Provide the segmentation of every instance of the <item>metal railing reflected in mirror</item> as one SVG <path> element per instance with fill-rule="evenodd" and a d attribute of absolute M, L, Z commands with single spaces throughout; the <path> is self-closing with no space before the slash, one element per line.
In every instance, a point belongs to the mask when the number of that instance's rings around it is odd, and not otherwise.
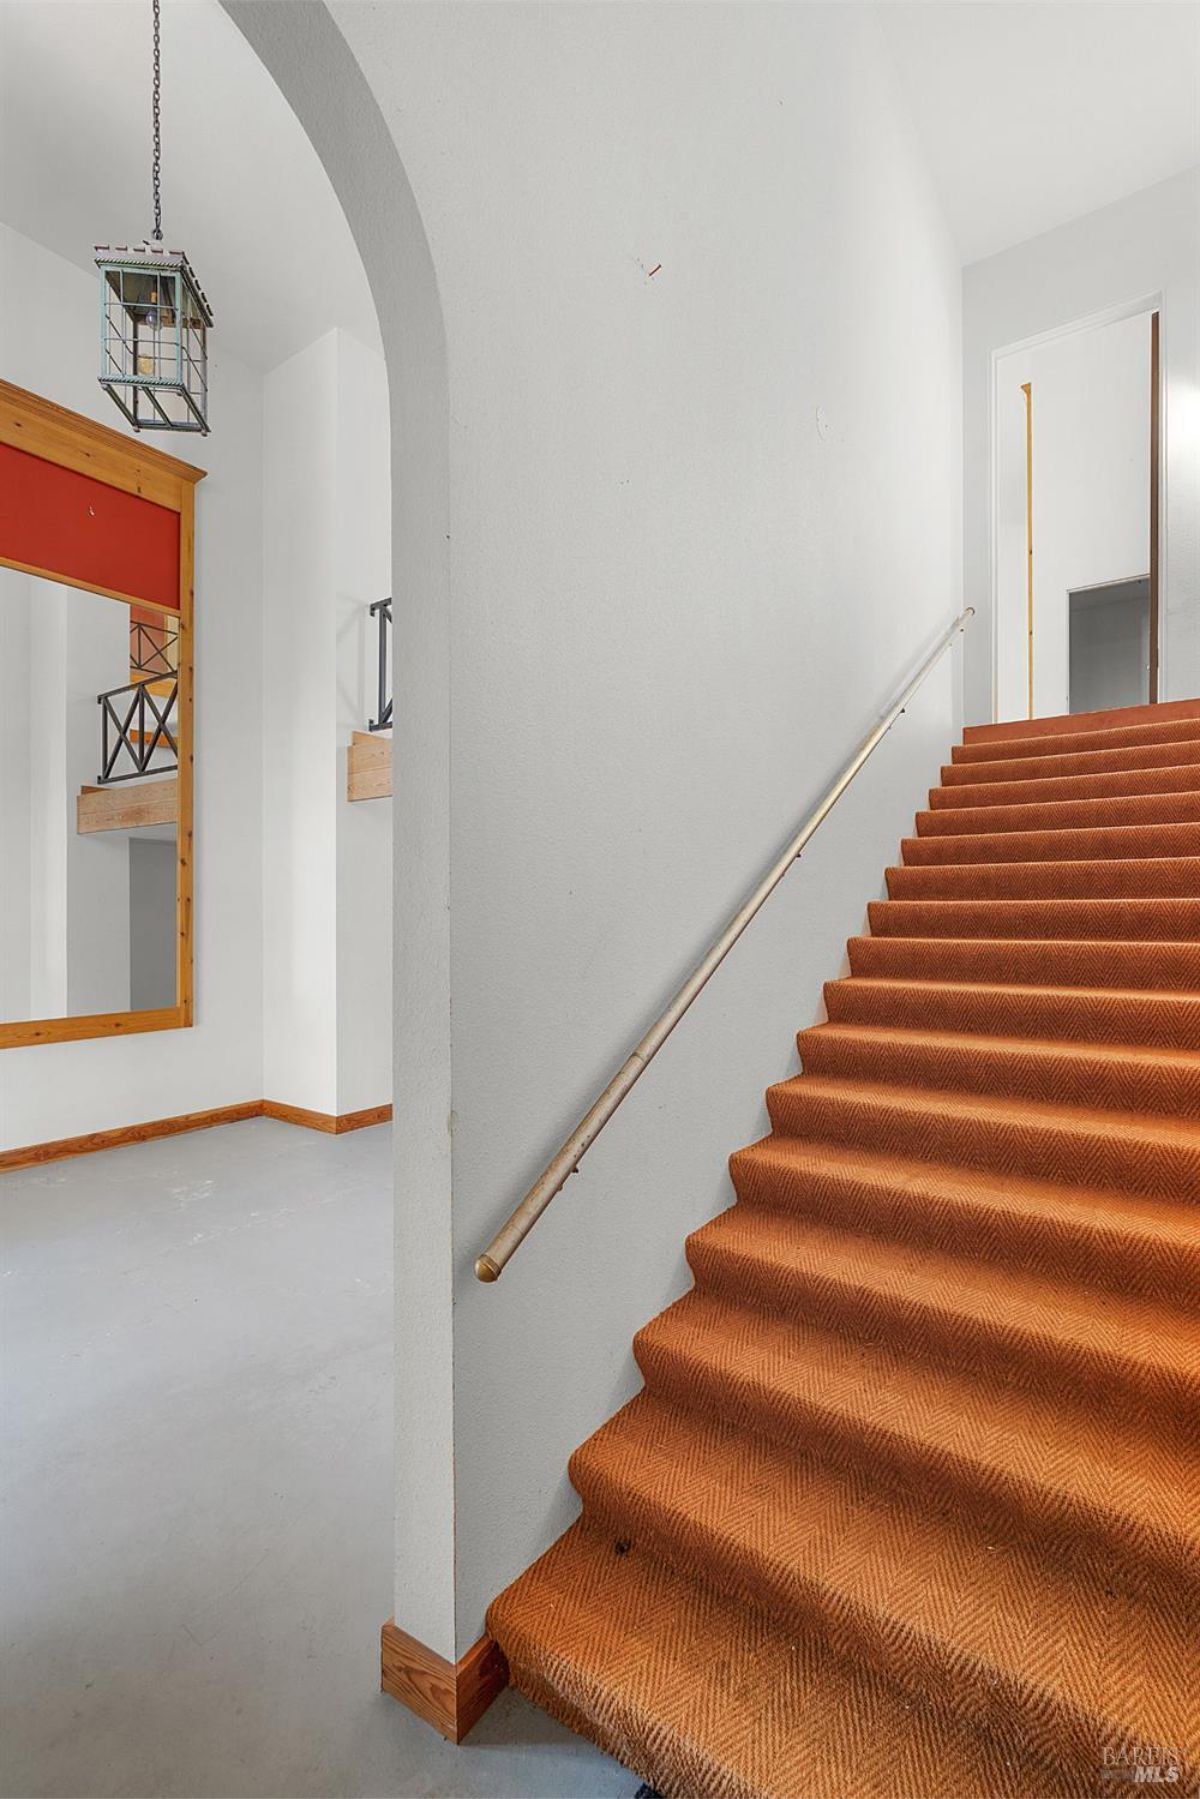
<path fill-rule="evenodd" d="M 369 721 L 368 728 L 372 733 L 392 727 L 392 695 L 390 641 L 390 633 L 392 622 L 392 600 L 390 596 L 372 604 L 368 614 L 377 621 L 377 715 Z"/>
<path fill-rule="evenodd" d="M 178 680 L 158 695 L 149 681 L 139 681 L 97 695 L 102 717 L 102 768 L 97 780 L 101 786 L 149 775 L 174 772 L 178 767 L 178 745 L 176 731 Z M 175 759 L 163 761 L 164 754 Z"/>

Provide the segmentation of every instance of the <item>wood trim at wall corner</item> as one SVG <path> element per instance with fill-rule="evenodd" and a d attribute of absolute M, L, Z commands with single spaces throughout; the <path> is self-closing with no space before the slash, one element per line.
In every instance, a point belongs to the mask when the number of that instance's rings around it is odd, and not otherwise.
<path fill-rule="evenodd" d="M 262 1113 L 266 1117 L 331 1134 L 340 1134 L 390 1121 L 392 1117 L 392 1106 L 388 1104 L 337 1115 L 329 1114 L 265 1099 L 262 1103 Z"/>
<path fill-rule="evenodd" d="M 506 1686 L 509 1678 L 507 1663 L 498 1644 L 488 1636 L 481 1637 L 454 1665 L 389 1620 L 381 1630 L 381 1690 L 423 1719 L 454 1744 L 460 1744 Z"/>
<path fill-rule="evenodd" d="M 0 1151 L 0 1173 L 169 1136 L 265 1116 L 310 1128 L 338 1134 L 391 1120 L 392 1106 L 386 1105 L 337 1116 L 311 1112 L 258 1099 L 217 1108 L 173 1116 Z M 168 1022 L 160 1026 L 139 1025 L 138 1029 L 169 1028 L 179 1022 L 173 1008 Z"/>

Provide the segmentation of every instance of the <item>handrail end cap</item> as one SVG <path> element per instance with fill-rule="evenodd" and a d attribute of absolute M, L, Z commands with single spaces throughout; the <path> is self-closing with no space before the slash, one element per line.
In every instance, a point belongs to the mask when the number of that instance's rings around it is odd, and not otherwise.
<path fill-rule="evenodd" d="M 474 1265 L 474 1273 L 477 1280 L 485 1284 L 493 1283 L 499 1279 L 501 1268 L 488 1254 L 482 1254 L 477 1259 Z"/>

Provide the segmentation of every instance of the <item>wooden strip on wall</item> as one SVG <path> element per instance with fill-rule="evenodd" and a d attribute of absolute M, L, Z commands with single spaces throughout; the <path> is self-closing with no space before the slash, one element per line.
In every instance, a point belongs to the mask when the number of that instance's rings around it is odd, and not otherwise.
<path fill-rule="evenodd" d="M 135 1124 L 0 1152 L 0 1171 L 21 1168 L 166 1136 L 240 1121 L 261 1115 L 262 1101 L 249 1102 Z"/>
<path fill-rule="evenodd" d="M 1034 613 L 1033 474 L 1032 395 L 1031 382 L 1022 384 L 1022 391 L 1025 397 L 1026 429 L 1027 615 L 1028 703 L 1028 718 L 1034 718 Z"/>
<path fill-rule="evenodd" d="M 1149 668 L 1149 702 L 1158 703 L 1160 696 L 1160 516 L 1161 470 L 1160 314 L 1155 310 L 1150 318 L 1150 381 L 1150 535 L 1149 558 L 1150 649 Z"/>
<path fill-rule="evenodd" d="M 30 1166 L 166 1136 L 264 1116 L 334 1135 L 391 1121 L 391 1104 L 340 1115 L 330 1115 L 260 1099 L 219 1108 L 123 1126 L 0 1152 L 0 1171 Z M 76 1028 L 91 1021 L 102 1027 L 89 1034 L 98 1036 L 113 1033 L 112 1017 L 129 1019 L 131 1031 L 176 1028 L 179 1022 L 177 1007 L 155 1013 L 100 1015 L 94 1020 L 49 1021 L 38 1029 L 52 1030 L 56 1022 L 70 1025 L 72 1039 L 88 1034 Z M 7 1028 L 28 1030 L 29 1026 Z"/>
<path fill-rule="evenodd" d="M 263 1100 L 263 1114 L 268 1117 L 331 1134 L 339 1134 L 389 1121 L 392 1116 L 392 1106 L 388 1104 L 339 1115 L 334 1115 L 270 1100 Z"/>

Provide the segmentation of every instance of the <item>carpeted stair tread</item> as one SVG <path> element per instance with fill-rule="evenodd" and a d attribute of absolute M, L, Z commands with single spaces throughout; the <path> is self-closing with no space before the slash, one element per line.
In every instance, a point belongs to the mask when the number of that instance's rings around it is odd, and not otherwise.
<path fill-rule="evenodd" d="M 1035 1387 L 1049 1376 L 1124 1396 L 1177 1417 L 1200 1405 L 1200 1324 L 1166 1305 L 1096 1290 L 1081 1291 L 1068 1282 L 922 1246 L 890 1241 L 770 1210 L 735 1206 L 693 1233 L 687 1240 L 687 1257 L 698 1288 L 730 1300 L 879 1340 L 898 1333 L 933 1357 L 960 1355 L 978 1368 L 1003 1369 L 1005 1378 Z"/>
<path fill-rule="evenodd" d="M 921 866 L 891 866 L 885 873 L 890 898 L 1194 898 L 1200 894 L 1200 858 L 1146 858 L 1123 861 L 1095 860 L 945 864 Z"/>
<path fill-rule="evenodd" d="M 1056 828 L 917 836 L 902 840 L 902 860 L 909 865 L 938 863 L 1062 861 L 1148 856 L 1193 858 L 1200 855 L 1200 825 L 1187 823 Z"/>
<path fill-rule="evenodd" d="M 943 787 L 1066 778 L 1078 775 L 1094 776 L 1132 770 L 1200 765 L 1200 742 L 1200 738 L 1184 742 L 1105 750 L 1059 752 L 1054 754 L 1022 755 L 1008 760 L 953 762 L 941 766 L 940 779 Z"/>
<path fill-rule="evenodd" d="M 1193 699 L 1149 703 L 1138 706 L 1087 712 L 1078 712 L 970 726 L 964 729 L 963 738 L 966 743 L 995 742 L 1039 736 L 1069 734 L 1085 737 L 1099 730 L 1187 720 L 1200 720 L 1200 701 Z"/>
<path fill-rule="evenodd" d="M 862 1666 L 840 1660 L 816 1633 L 802 1633 L 723 1597 L 707 1581 L 698 1581 L 579 1522 L 488 1609 L 488 1628 L 503 1647 L 515 1686 L 545 1710 L 598 1744 L 668 1799 L 859 1799 L 1093 1799 L 1096 1779 L 1042 1764 L 1026 1747 L 1018 1731 L 1000 1737 L 947 1716 Z"/>
<path fill-rule="evenodd" d="M 670 1403 L 704 1412 L 853 1470 L 872 1469 L 888 1487 L 930 1495 L 929 1504 L 973 1508 L 1000 1529 L 1031 1541 L 1046 1538 L 1080 1566 L 1106 1566 L 1135 1592 L 1193 1592 L 1200 1577 L 1200 1518 L 1192 1500 L 1200 1485 L 1200 1448 L 1163 1429 L 1161 1418 L 1082 1407 L 1072 1392 L 1048 1383 L 1036 1390 L 981 1377 L 953 1361 L 914 1356 L 906 1346 L 852 1338 L 811 1321 L 769 1314 L 694 1289 L 639 1332 L 634 1347 L 647 1390 Z"/>
<path fill-rule="evenodd" d="M 1069 775 L 1052 778 L 961 783 L 935 787 L 929 791 L 929 806 L 931 810 L 969 808 L 999 808 L 1011 805 L 1027 805 L 1066 801 L 1106 799 L 1196 790 L 1198 772 L 1194 763 L 1171 766 Z"/>
<path fill-rule="evenodd" d="M 952 748 L 952 761 L 979 763 L 998 760 L 1017 760 L 1050 754 L 1085 753 L 1115 749 L 1153 747 L 1200 740 L 1200 718 L 1180 718 L 1077 732 L 1046 733 L 1004 739 L 970 740 Z"/>
<path fill-rule="evenodd" d="M 1196 898 L 987 898 L 891 900 L 872 902 L 868 908 L 870 927 L 874 934 L 908 937 L 1005 938 L 1030 940 L 1081 939 L 1200 942 L 1200 899 Z"/>
<path fill-rule="evenodd" d="M 1194 790 L 1124 796 L 1051 800 L 1032 803 L 934 808 L 919 811 L 916 816 L 917 835 L 926 836 L 1078 828 L 1097 828 L 1139 824 L 1194 823 L 1200 819 L 1200 795 Z"/>
<path fill-rule="evenodd" d="M 826 983 L 823 994 L 830 1022 L 904 1027 L 1081 1042 L 1171 1048 L 1200 1052 L 1200 994 L 990 982 L 891 979 L 859 975 Z"/>
<path fill-rule="evenodd" d="M 1195 1206 L 1012 1176 L 772 1135 L 736 1152 L 730 1159 L 730 1174 L 739 1201 L 916 1246 L 924 1245 L 1087 1286 L 1095 1285 L 1200 1312 L 1200 1213 Z"/>
<path fill-rule="evenodd" d="M 1200 995 L 1200 945 L 1186 942 L 1143 943 L 1076 940 L 940 939 L 865 936 L 851 939 L 847 949 L 852 974 L 918 981 L 955 980 L 1123 990 L 1134 989 Z"/>
<path fill-rule="evenodd" d="M 1200 1054 L 1184 1051 L 1096 1045 L 938 1031 L 826 1023 L 798 1034 L 798 1047 L 805 1072 L 838 1079 L 884 1081 L 899 1085 L 1041 1101 L 1200 1119 Z"/>
<path fill-rule="evenodd" d="M 1165 1741 L 1184 1710 L 1193 1671 L 1182 1606 L 1169 1609 L 1049 1561 L 1033 1546 L 1005 1539 L 958 1508 L 929 1509 L 879 1487 L 865 1471 L 851 1473 L 727 1423 L 642 1394 L 602 1427 L 572 1458 L 570 1473 L 590 1522 L 779 1619 L 821 1631 L 835 1653 L 865 1663 L 922 1699 L 999 1730 L 1024 1727 L 1045 1759 L 1101 1761 L 1105 1745 L 1138 1748 Z M 1200 1766 L 1200 1742 L 1179 1745 L 1190 1763 Z"/>
<path fill-rule="evenodd" d="M 802 1136 L 995 1171 L 1147 1194 L 1172 1200 L 1200 1201 L 1200 1125 L 1121 1111 L 1054 1105 L 1031 1100 L 997 1098 L 807 1075 L 779 1083 L 768 1089 L 767 1101 L 773 1129 L 781 1135 Z"/>

